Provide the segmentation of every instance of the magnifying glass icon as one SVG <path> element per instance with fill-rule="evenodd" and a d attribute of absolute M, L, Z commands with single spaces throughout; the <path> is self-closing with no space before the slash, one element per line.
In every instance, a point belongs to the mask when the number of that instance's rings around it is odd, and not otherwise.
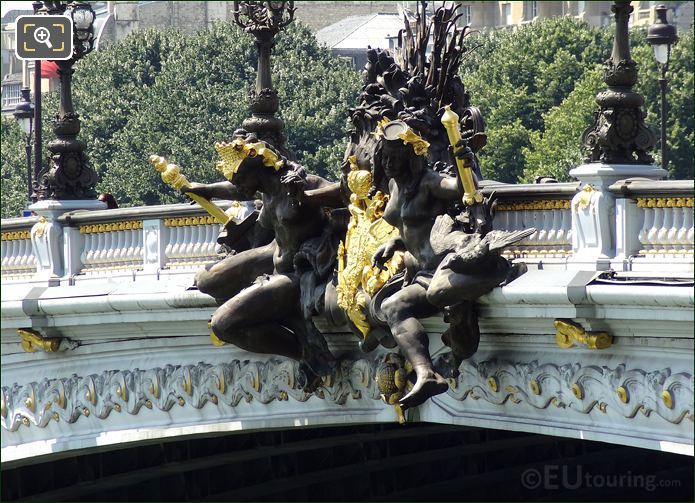
<path fill-rule="evenodd" d="M 38 27 L 34 32 L 34 38 L 37 43 L 45 44 L 50 50 L 53 47 L 50 41 L 50 33 L 48 29 L 44 27 Z"/>

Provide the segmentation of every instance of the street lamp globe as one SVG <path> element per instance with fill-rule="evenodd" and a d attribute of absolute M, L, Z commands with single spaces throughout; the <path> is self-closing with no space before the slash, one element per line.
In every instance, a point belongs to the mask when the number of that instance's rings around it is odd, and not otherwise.
<path fill-rule="evenodd" d="M 667 18 L 667 14 L 668 8 L 662 4 L 655 8 L 657 19 L 655 23 L 648 28 L 647 41 L 653 47 L 655 59 L 659 64 L 664 65 L 668 63 L 670 56 L 670 48 L 677 40 L 676 27 L 668 23 Z"/>
<path fill-rule="evenodd" d="M 666 134 L 667 110 L 668 106 L 666 98 L 667 92 L 667 73 L 670 56 L 670 48 L 677 40 L 676 27 L 668 23 L 667 18 L 667 14 L 668 8 L 664 5 L 658 5 L 655 9 L 657 18 L 656 22 L 648 28 L 647 39 L 648 43 L 653 46 L 655 59 L 660 67 L 661 74 L 659 81 L 661 100 L 661 116 L 660 135 L 661 157 L 662 169 L 667 170 L 668 164 L 667 156 L 668 152 Z"/>
<path fill-rule="evenodd" d="M 23 132 L 28 136 L 30 136 L 32 132 L 32 127 L 34 112 L 34 107 L 30 100 L 30 89 L 25 87 L 20 90 L 21 100 L 16 106 L 13 114 Z"/>
<path fill-rule="evenodd" d="M 67 8 L 67 12 L 72 19 L 76 38 L 84 45 L 85 54 L 91 51 L 91 44 L 93 40 L 93 24 L 96 16 L 89 3 L 77 2 L 71 2 Z"/>

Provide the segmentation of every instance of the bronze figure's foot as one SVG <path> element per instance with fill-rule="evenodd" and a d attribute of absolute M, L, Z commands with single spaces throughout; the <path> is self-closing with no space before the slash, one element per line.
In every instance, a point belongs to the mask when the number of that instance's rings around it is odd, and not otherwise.
<path fill-rule="evenodd" d="M 308 393 L 312 393 L 318 389 L 323 382 L 322 377 L 314 372 L 309 365 L 304 362 L 300 362 L 297 381 L 298 388 Z"/>
<path fill-rule="evenodd" d="M 462 361 L 456 357 L 452 351 L 448 351 L 433 358 L 433 367 L 437 373 L 447 379 L 457 379 L 460 373 L 459 368 Z"/>
<path fill-rule="evenodd" d="M 454 363 L 457 369 L 462 361 L 471 357 L 476 353 L 479 345 L 480 338 L 480 334 L 479 330 L 464 330 L 469 327 L 463 327 L 452 324 L 442 335 L 442 340 L 445 345 L 451 348 L 455 359 Z"/>
<path fill-rule="evenodd" d="M 314 372 L 317 376 L 328 376 L 333 374 L 337 366 L 337 361 L 333 355 L 328 351 L 324 351 L 319 348 L 313 348 L 308 350 L 303 358 L 303 363 Z"/>
<path fill-rule="evenodd" d="M 509 284 L 519 277 L 524 274 L 528 271 L 528 266 L 524 263 L 513 263 L 510 268 L 506 278 L 499 286 L 505 286 Z"/>
<path fill-rule="evenodd" d="M 480 333 L 477 316 L 474 303 L 470 302 L 464 302 L 447 308 L 447 315 L 446 319 L 450 324 L 449 328 L 442 334 L 442 342 L 452 349 L 452 353 L 455 359 L 454 363 L 457 369 L 461 362 L 466 359 L 471 357 L 478 349 L 480 338 Z"/>
<path fill-rule="evenodd" d="M 448 384 L 444 378 L 431 370 L 426 376 L 418 377 L 413 389 L 398 402 L 404 410 L 418 406 L 434 396 L 448 391 Z"/>

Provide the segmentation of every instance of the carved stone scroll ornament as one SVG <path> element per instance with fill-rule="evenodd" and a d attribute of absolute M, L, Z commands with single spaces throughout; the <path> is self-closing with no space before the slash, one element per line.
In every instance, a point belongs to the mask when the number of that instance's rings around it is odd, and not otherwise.
<path fill-rule="evenodd" d="M 257 401 L 264 404 L 292 399 L 303 403 L 312 397 L 344 406 L 350 399 L 382 400 L 394 406 L 408 386 L 408 369 L 400 355 L 390 353 L 373 360 L 364 359 L 345 361 L 312 392 L 304 391 L 299 364 L 295 361 L 274 359 L 265 362 L 236 360 L 223 364 L 171 365 L 145 370 L 122 370 L 34 382 L 2 388 L 1 425 L 6 431 L 15 432 L 23 425 L 44 428 L 53 420 L 75 423 L 82 415 L 104 420 L 112 413 L 138 414 L 142 407 L 167 411 L 176 406 L 200 409 L 209 403 L 213 406 L 243 407 L 245 402 Z M 624 363 L 615 367 L 583 366 L 578 363 L 559 366 L 551 363 L 539 364 L 537 360 L 525 363 L 491 359 L 483 361 L 466 360 L 461 366 L 459 376 L 452 380 L 448 395 L 456 400 L 481 399 L 494 405 L 527 403 L 536 409 L 545 409 L 551 405 L 581 414 L 607 413 L 630 419 L 638 413 L 651 417 L 652 413 L 673 424 L 679 424 L 685 419 L 693 421 L 693 375 L 673 372 L 668 368 L 650 371 L 638 369 L 626 370 Z"/>
<path fill-rule="evenodd" d="M 320 387 L 311 392 L 304 391 L 303 375 L 296 361 L 274 359 L 264 362 L 235 360 L 226 364 L 168 365 L 162 368 L 107 371 L 100 374 L 54 379 L 2 388 L 2 425 L 5 430 L 16 431 L 21 425 L 46 427 L 51 420 L 73 423 L 82 415 L 104 419 L 114 412 L 136 415 L 142 407 L 167 411 L 176 406 L 190 405 L 198 410 L 208 403 L 217 405 L 221 403 L 233 407 L 254 400 L 264 404 L 277 400 L 281 401 L 291 399 L 303 402 L 313 396 L 341 405 L 350 398 L 357 399 L 362 397 L 379 399 L 380 395 L 374 377 L 379 362 L 362 360 L 341 362 L 332 376 L 325 377 Z"/>
<path fill-rule="evenodd" d="M 593 409 L 600 413 L 608 413 L 630 419 L 639 413 L 649 417 L 654 413 L 670 423 L 678 424 L 685 419 L 693 422 L 693 375 L 686 373 L 674 373 L 668 368 L 650 371 L 639 369 L 627 370 L 625 365 L 621 364 L 614 368 L 593 365 L 583 366 L 579 363 L 560 365 L 549 363 L 541 364 L 537 361 L 525 363 L 493 359 L 479 362 L 468 360 L 463 362 L 454 386 L 450 386 L 449 395 L 459 400 L 480 399 L 499 405 L 509 402 L 516 404 L 526 403 L 537 409 L 543 409 L 552 406 L 588 415 Z"/>

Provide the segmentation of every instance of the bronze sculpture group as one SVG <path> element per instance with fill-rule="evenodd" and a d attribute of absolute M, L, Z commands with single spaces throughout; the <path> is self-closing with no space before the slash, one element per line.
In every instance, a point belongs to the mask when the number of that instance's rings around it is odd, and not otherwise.
<path fill-rule="evenodd" d="M 352 125 L 340 182 L 333 183 L 306 172 L 286 151 L 276 122 L 265 132 L 259 117 L 247 121 L 253 130 L 237 130 L 229 141 L 215 145 L 222 160 L 217 166 L 227 181 L 213 184 L 187 184 L 185 192 L 207 199 L 261 200 L 255 225 L 258 236 L 247 249 L 236 250 L 196 275 L 198 290 L 215 298 L 219 305 L 209 324 L 214 337 L 252 352 L 279 355 L 299 361 L 303 387 L 312 388 L 338 364 L 312 320 L 321 315 L 336 325 L 348 325 L 359 339 L 362 350 L 397 346 L 407 363 L 409 385 L 391 398 L 403 409 L 415 407 L 448 389 L 445 371 L 433 363 L 428 347 L 429 339 L 420 319 L 445 313 L 450 324 L 442 339 L 451 349 L 452 372 L 478 349 L 479 333 L 474 300 L 519 274 L 500 253 L 504 247 L 529 235 L 534 229 L 516 233 L 491 231 L 494 202 L 483 197 L 476 182 L 482 178 L 475 153 L 486 144 L 482 116 L 471 103 L 458 72 L 469 28 L 458 29 L 457 7 L 439 7 L 428 22 L 423 5 L 413 29 L 407 20 L 395 54 L 370 48 L 360 104 L 349 111 Z M 245 27 L 267 46 L 268 33 L 259 20 L 283 19 L 279 2 L 250 4 L 238 11 L 255 19 Z M 263 97 L 273 102 L 269 73 L 260 69 L 253 106 L 260 111 Z M 433 43 L 431 55 L 425 54 L 430 37 Z"/>

